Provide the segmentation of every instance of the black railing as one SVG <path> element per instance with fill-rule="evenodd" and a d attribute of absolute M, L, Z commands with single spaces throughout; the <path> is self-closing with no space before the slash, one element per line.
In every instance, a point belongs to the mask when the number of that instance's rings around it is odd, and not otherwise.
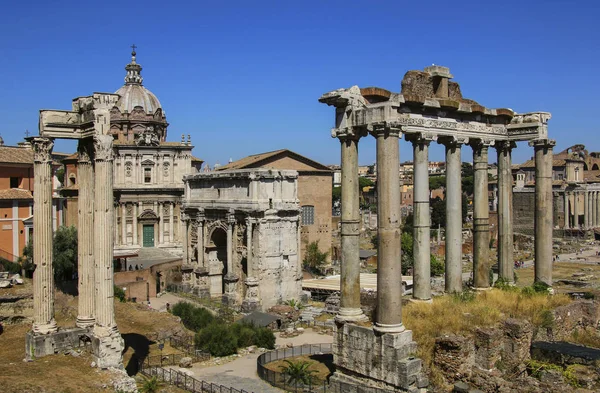
<path fill-rule="evenodd" d="M 194 357 L 194 362 L 209 360 L 211 357 L 210 353 L 197 349 L 194 344 L 192 338 L 180 338 L 169 336 L 169 342 L 170 346 L 184 352 L 190 356 Z"/>
<path fill-rule="evenodd" d="M 253 393 L 242 389 L 238 389 L 208 382 L 200 380 L 178 371 L 157 366 L 149 366 L 144 362 L 140 364 L 140 372 L 149 377 L 156 377 L 158 380 L 168 384 L 173 385 L 193 393 Z"/>

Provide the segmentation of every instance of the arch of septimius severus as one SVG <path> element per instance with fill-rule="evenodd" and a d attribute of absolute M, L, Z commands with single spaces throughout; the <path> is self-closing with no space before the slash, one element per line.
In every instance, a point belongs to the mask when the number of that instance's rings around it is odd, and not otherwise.
<path fill-rule="evenodd" d="M 26 339 L 26 356 L 30 358 L 52 354 L 67 348 L 77 347 L 84 341 L 91 340 L 96 365 L 100 367 L 122 367 L 123 340 L 117 328 L 114 315 L 113 256 L 114 233 L 113 170 L 113 138 L 110 134 L 110 111 L 121 96 L 116 94 L 94 93 L 93 96 L 74 98 L 71 111 L 40 110 L 39 137 L 30 138 L 34 152 L 34 223 L 33 242 L 35 271 L 33 276 L 34 296 L 34 317 L 33 326 Z M 51 153 L 55 138 L 73 139 L 78 140 L 79 207 L 78 216 L 78 311 L 76 328 L 58 330 L 54 315 L 54 292 L 52 262 L 52 188 Z"/>
<path fill-rule="evenodd" d="M 555 141 L 548 138 L 547 124 L 551 114 L 544 112 L 517 114 L 509 109 L 488 109 L 471 100 L 463 98 L 458 83 L 449 81 L 452 77 L 447 67 L 431 66 L 422 71 L 409 71 L 403 79 L 401 94 L 375 87 L 339 89 L 322 95 L 318 101 L 335 107 L 335 125 L 331 135 L 341 141 L 342 191 L 341 233 L 342 259 L 340 311 L 336 319 L 338 326 L 334 339 L 334 361 L 337 370 L 332 379 L 333 384 L 368 385 L 403 390 L 423 388 L 428 380 L 422 373 L 420 360 L 413 357 L 416 345 L 402 323 L 401 262 L 399 162 L 399 140 L 402 135 L 414 146 L 414 300 L 430 301 L 431 297 L 430 276 L 428 147 L 433 140 L 444 145 L 446 154 L 446 260 L 445 283 L 447 292 L 462 292 L 461 145 L 468 145 L 473 149 L 474 172 L 474 230 L 473 281 L 475 289 L 489 288 L 489 251 L 488 152 L 490 145 L 496 149 L 499 169 L 499 242 L 498 251 L 499 277 L 513 283 L 512 193 L 511 152 L 518 141 L 529 141 L 535 152 L 535 280 L 552 285 L 552 152 Z M 360 304 L 358 149 L 360 139 L 370 134 L 376 138 L 378 223 L 377 314 L 372 329 L 355 323 L 365 319 Z"/>

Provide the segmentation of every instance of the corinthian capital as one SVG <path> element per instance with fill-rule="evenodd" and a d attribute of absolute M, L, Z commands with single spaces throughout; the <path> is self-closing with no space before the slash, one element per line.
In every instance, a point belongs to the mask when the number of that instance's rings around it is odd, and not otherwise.
<path fill-rule="evenodd" d="M 94 140 L 95 160 L 106 161 L 111 161 L 113 158 L 113 137 L 109 135 L 95 135 Z"/>
<path fill-rule="evenodd" d="M 52 161 L 51 155 L 54 143 L 51 139 L 47 138 L 39 137 L 35 137 L 37 138 L 33 138 L 32 143 L 34 154 L 34 163 L 46 163 Z"/>
<path fill-rule="evenodd" d="M 516 143 L 513 141 L 505 140 L 501 140 L 503 141 L 496 141 L 494 146 L 498 152 L 509 152 L 514 148 L 516 147 Z"/>
<path fill-rule="evenodd" d="M 93 147 L 89 140 L 90 139 L 81 139 L 78 143 L 78 162 L 81 163 L 91 163 L 92 158 L 93 154 Z"/>

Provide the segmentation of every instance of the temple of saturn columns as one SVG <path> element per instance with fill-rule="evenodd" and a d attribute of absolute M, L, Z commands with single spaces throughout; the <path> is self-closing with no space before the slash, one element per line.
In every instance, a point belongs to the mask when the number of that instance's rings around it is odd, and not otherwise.
<path fill-rule="evenodd" d="M 467 144 L 472 148 L 474 165 L 474 228 L 473 283 L 476 290 L 489 288 L 489 259 L 488 152 L 490 145 L 496 149 L 499 169 L 499 234 L 498 257 L 500 278 L 513 283 L 512 193 L 511 152 L 518 141 L 528 141 L 535 154 L 535 280 L 552 285 L 552 152 L 555 141 L 548 138 L 547 123 L 551 115 L 546 112 L 518 114 L 509 109 L 490 109 L 462 96 L 459 84 L 449 81 L 452 77 L 447 67 L 431 66 L 422 71 L 408 71 L 403 78 L 401 94 L 375 87 L 340 89 L 323 94 L 318 101 L 335 107 L 335 125 L 331 135 L 341 141 L 342 191 L 341 231 L 342 260 L 340 309 L 336 318 L 337 328 L 334 338 L 334 360 L 337 370 L 331 379 L 332 383 L 386 388 L 398 391 L 417 391 L 429 384 L 421 369 L 421 360 L 413 357 L 416 347 L 412 334 L 402 323 L 400 208 L 399 177 L 399 140 L 402 135 L 414 146 L 414 300 L 430 301 L 430 222 L 428 164 L 428 149 L 431 142 L 436 141 L 445 146 L 447 186 L 445 199 L 446 209 L 445 290 L 450 293 L 462 291 L 461 146 Z M 359 227 L 358 150 L 360 138 L 370 134 L 376 138 L 378 213 L 377 313 L 372 328 L 357 323 L 366 318 L 361 309 L 359 274 Z"/>
<path fill-rule="evenodd" d="M 300 212 L 298 194 L 298 172 L 291 170 L 257 169 L 230 170 L 184 176 L 185 188 L 184 207 L 184 245 L 183 282 L 185 289 L 202 297 L 221 296 L 224 303 L 247 312 L 267 309 L 286 300 L 300 298 L 302 274 L 302 267 L 299 253 L 300 247 Z"/>
<path fill-rule="evenodd" d="M 33 358 L 55 353 L 91 341 L 95 361 L 98 367 L 122 367 L 122 354 L 124 343 L 116 325 L 114 313 L 113 258 L 114 231 L 113 178 L 113 138 L 110 134 L 110 112 L 119 98 L 117 94 L 96 93 L 87 97 L 79 97 L 73 100 L 72 111 L 40 110 L 39 137 L 30 138 L 34 152 L 34 223 L 33 242 L 35 271 L 33 276 L 34 296 L 34 320 L 32 329 L 26 336 L 26 357 Z M 52 257 L 52 189 L 51 152 L 55 138 L 78 139 L 79 210 L 78 215 L 78 314 L 75 328 L 59 329 L 54 318 L 54 291 Z"/>

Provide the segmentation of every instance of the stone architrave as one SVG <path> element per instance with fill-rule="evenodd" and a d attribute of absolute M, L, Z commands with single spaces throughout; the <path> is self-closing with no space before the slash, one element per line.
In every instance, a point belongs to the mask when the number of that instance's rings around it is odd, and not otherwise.
<path fill-rule="evenodd" d="M 514 283 L 514 258 L 513 231 L 513 211 L 512 207 L 513 191 L 513 181 L 511 163 L 511 154 L 512 150 L 515 146 L 515 142 L 505 141 L 496 142 L 498 169 L 498 191 L 499 195 L 498 212 L 498 262 L 499 278 L 504 280 L 509 283 Z"/>
<path fill-rule="evenodd" d="M 468 139 L 448 138 L 444 138 L 438 141 L 445 145 L 446 155 L 446 231 L 445 254 L 446 263 L 445 276 L 445 290 L 449 293 L 453 293 L 462 292 L 462 197 L 461 174 L 462 167 L 461 158 L 461 145 L 469 142 Z"/>
<path fill-rule="evenodd" d="M 543 282 L 551 286 L 553 283 L 552 278 L 553 240 L 552 242 L 553 228 L 553 218 L 552 171 L 553 149 L 556 142 L 550 139 L 543 139 L 530 142 L 530 145 L 534 147 L 535 159 L 535 174 L 536 178 L 535 191 L 535 215 L 534 219 L 535 231 L 535 281 Z"/>
<path fill-rule="evenodd" d="M 490 287 L 489 276 L 490 267 L 489 264 L 489 211 L 488 188 L 488 147 L 492 143 L 480 139 L 472 141 L 471 146 L 473 150 L 474 182 L 474 201 L 473 222 L 474 228 L 473 251 L 473 287 L 477 289 L 486 289 Z"/>
<path fill-rule="evenodd" d="M 401 233 L 400 188 L 398 172 L 399 164 L 399 143 L 400 129 L 384 124 L 379 126 L 375 126 L 372 132 L 376 139 L 377 153 L 377 197 L 378 215 L 377 226 L 378 232 L 377 307 L 377 315 L 374 330 L 383 333 L 399 333 L 406 329 L 402 323 L 402 284 L 401 259 Z"/>
<path fill-rule="evenodd" d="M 33 235 L 33 261 L 35 268 L 33 276 L 34 312 L 33 335 L 44 335 L 53 333 L 57 331 L 57 326 L 54 317 L 54 298 L 53 261 L 52 204 L 52 159 L 51 154 L 54 143 L 50 138 L 33 138 L 32 143 L 34 154 L 34 207 L 33 224 L 34 228 Z"/>
<path fill-rule="evenodd" d="M 407 139 L 411 141 L 413 146 L 414 168 L 413 176 L 414 180 L 413 203 L 413 253 L 414 257 L 413 280 L 413 300 L 427 301 L 431 300 L 430 235 L 430 199 L 429 184 L 428 161 L 428 153 L 430 142 L 435 138 L 431 135 L 414 134 L 412 137 Z"/>
<path fill-rule="evenodd" d="M 94 234 L 95 280 L 96 285 L 94 338 L 92 342 L 96 362 L 99 367 L 122 367 L 122 351 L 125 345 L 116 325 L 114 314 L 113 256 L 114 238 L 114 232 L 111 227 L 114 213 L 113 194 L 113 138 L 109 135 L 94 135 L 94 141 L 95 155 L 94 159 L 95 165 L 94 222 L 95 229 Z"/>
<path fill-rule="evenodd" d="M 95 277 L 94 254 L 94 192 L 93 149 L 93 141 L 89 138 L 79 140 L 78 147 L 78 181 L 79 185 L 78 204 L 78 305 L 77 327 L 85 328 L 93 326 L 95 322 Z"/>

